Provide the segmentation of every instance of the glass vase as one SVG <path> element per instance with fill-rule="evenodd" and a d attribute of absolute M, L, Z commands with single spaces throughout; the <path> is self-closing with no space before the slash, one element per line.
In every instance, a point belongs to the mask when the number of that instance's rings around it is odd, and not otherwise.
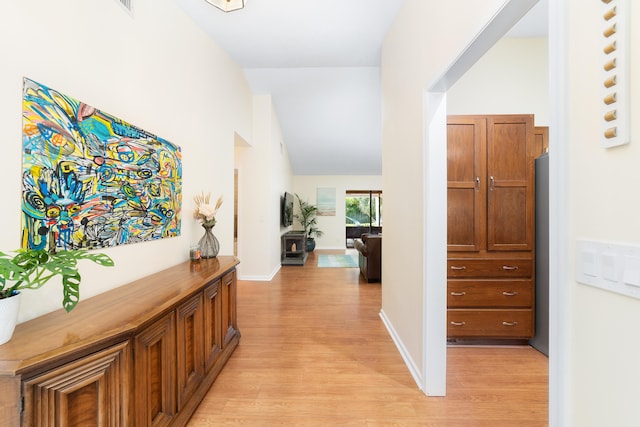
<path fill-rule="evenodd" d="M 213 258 L 217 256 L 219 251 L 219 243 L 212 231 L 213 226 L 203 225 L 202 225 L 205 230 L 205 233 L 199 241 L 200 253 L 201 258 Z"/>

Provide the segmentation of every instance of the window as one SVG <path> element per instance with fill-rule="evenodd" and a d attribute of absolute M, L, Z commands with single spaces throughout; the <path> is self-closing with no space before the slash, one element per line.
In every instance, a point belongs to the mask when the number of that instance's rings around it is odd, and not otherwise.
<path fill-rule="evenodd" d="M 377 233 L 382 226 L 382 192 L 378 190 L 370 190 L 362 191 L 348 190 L 346 193 L 345 208 L 346 206 L 346 223 L 347 227 L 352 226 L 369 228 L 371 233 L 375 227 Z"/>

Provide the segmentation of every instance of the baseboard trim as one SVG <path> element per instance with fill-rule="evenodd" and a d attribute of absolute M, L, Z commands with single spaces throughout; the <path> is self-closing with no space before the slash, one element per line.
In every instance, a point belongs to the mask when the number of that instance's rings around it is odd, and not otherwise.
<path fill-rule="evenodd" d="M 381 308 L 379 315 L 388 332 L 395 344 L 419 389 L 423 390 L 421 386 L 423 383 L 421 374 L 416 364 L 407 350 L 399 336 L 396 332 L 393 326 L 383 310 Z"/>
<path fill-rule="evenodd" d="M 278 264 L 275 268 L 270 274 L 270 275 L 265 276 L 255 275 L 257 276 L 247 275 L 243 275 L 238 272 L 238 280 L 249 281 L 271 281 L 273 278 L 279 271 L 281 267 L 281 264 Z"/>

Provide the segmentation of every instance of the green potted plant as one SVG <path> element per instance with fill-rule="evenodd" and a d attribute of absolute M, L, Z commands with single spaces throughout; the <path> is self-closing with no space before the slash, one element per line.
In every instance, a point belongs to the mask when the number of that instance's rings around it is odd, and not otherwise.
<path fill-rule="evenodd" d="M 315 237 L 322 237 L 323 233 L 317 226 L 317 215 L 318 207 L 306 201 L 302 200 L 298 194 L 295 195 L 298 201 L 298 211 L 294 214 L 294 218 L 300 223 L 304 231 L 306 238 L 306 247 L 308 253 L 315 249 Z"/>
<path fill-rule="evenodd" d="M 0 344 L 7 342 L 11 337 L 16 324 L 21 291 L 28 289 L 38 289 L 55 276 L 62 276 L 63 294 L 62 305 L 67 312 L 71 311 L 77 304 L 80 298 L 79 288 L 81 279 L 77 264 L 79 260 L 84 259 L 90 260 L 102 266 L 113 266 L 114 262 L 110 257 L 104 254 L 89 252 L 83 249 L 77 250 L 60 251 L 50 250 L 20 249 L 11 253 L 0 252 L 0 315 L 6 314 L 12 317 L 4 319 L 0 317 Z"/>

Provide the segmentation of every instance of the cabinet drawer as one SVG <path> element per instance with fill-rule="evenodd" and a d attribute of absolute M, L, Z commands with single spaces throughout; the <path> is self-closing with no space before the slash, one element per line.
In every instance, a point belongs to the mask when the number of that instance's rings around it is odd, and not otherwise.
<path fill-rule="evenodd" d="M 448 277 L 493 277 L 497 278 L 518 277 L 532 277 L 533 271 L 533 260 L 529 259 L 449 259 L 447 263 L 448 271 Z"/>
<path fill-rule="evenodd" d="M 448 337 L 473 337 L 496 338 L 529 338 L 533 337 L 533 328 L 534 317 L 533 310 L 529 309 L 501 310 L 502 309 L 486 310 L 469 310 L 449 309 L 447 315 L 447 333 Z"/>
<path fill-rule="evenodd" d="M 448 280 L 447 304 L 449 308 L 474 307 L 506 307 L 529 308 L 533 307 L 533 279 L 497 280 Z"/>

